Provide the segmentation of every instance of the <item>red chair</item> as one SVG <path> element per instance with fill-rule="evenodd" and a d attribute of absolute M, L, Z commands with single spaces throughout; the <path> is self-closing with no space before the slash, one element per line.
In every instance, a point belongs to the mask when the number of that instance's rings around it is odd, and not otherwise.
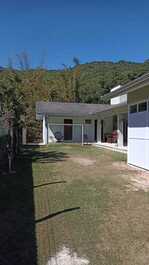
<path fill-rule="evenodd" d="M 117 131 L 114 131 L 110 134 L 106 134 L 105 141 L 105 142 L 110 143 L 117 143 L 118 135 Z"/>
<path fill-rule="evenodd" d="M 117 143 L 118 138 L 118 134 L 117 131 L 113 131 L 112 134 L 112 143 Z"/>

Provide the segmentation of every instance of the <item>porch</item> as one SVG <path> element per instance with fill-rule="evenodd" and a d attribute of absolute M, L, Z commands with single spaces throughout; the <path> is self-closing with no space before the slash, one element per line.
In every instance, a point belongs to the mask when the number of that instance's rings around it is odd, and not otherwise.
<path fill-rule="evenodd" d="M 115 151 L 122 153 L 126 153 L 127 155 L 128 148 L 127 146 L 123 146 L 121 147 L 117 145 L 119 144 L 115 143 L 110 143 L 104 142 L 106 143 L 99 142 L 97 143 L 92 144 L 96 147 L 101 148 L 102 148 L 110 150 Z"/>
<path fill-rule="evenodd" d="M 95 146 L 113 150 L 125 153 L 127 153 L 128 137 L 128 115 L 127 110 L 126 110 L 122 112 L 110 112 L 103 115 L 101 120 L 100 121 L 99 140 L 95 145 Z"/>
<path fill-rule="evenodd" d="M 45 144 L 50 143 L 60 142 L 69 143 L 83 143 L 81 144 L 88 143 L 93 143 L 97 141 L 97 126 L 98 120 L 97 122 L 96 117 L 48 117 L 45 119 L 43 119 L 43 141 Z"/>

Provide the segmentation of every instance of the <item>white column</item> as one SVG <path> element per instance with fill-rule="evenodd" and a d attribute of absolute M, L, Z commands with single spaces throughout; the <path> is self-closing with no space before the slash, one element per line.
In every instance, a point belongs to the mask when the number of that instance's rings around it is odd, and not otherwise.
<path fill-rule="evenodd" d="M 82 124 L 82 147 L 84 144 L 84 124 Z"/>
<path fill-rule="evenodd" d="M 123 147 L 123 120 L 121 115 L 119 114 L 117 117 L 117 125 L 118 139 L 118 145 L 119 147 Z"/>
<path fill-rule="evenodd" d="M 46 117 L 44 114 L 43 119 L 43 142 L 44 144 L 48 144 L 48 131 Z"/>
<path fill-rule="evenodd" d="M 101 121 L 99 118 L 97 121 L 97 142 L 101 142 Z"/>

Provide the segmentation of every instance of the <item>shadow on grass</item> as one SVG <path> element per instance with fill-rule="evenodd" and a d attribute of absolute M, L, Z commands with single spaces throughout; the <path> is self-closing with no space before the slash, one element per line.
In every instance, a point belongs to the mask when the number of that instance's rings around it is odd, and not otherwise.
<path fill-rule="evenodd" d="M 37 263 L 35 230 L 34 219 L 33 185 L 32 174 L 32 167 L 31 162 L 24 158 L 20 157 L 16 160 L 17 173 L 12 175 L 2 175 L 0 178 L 0 264 L 9 264 L 14 265 L 18 264 L 25 265 L 36 265 Z"/>
<path fill-rule="evenodd" d="M 40 148 L 35 147 L 29 148 L 31 147 L 26 147 L 23 151 L 24 155 L 27 155 L 28 157 L 29 160 L 30 158 L 33 162 L 46 163 L 54 163 L 60 161 L 64 161 L 69 157 L 66 152 L 51 151 L 45 150 L 47 151 L 41 151 Z"/>
<path fill-rule="evenodd" d="M 33 185 L 32 166 L 32 162 L 53 163 L 58 161 L 62 161 L 66 158 L 66 154 L 52 151 L 47 153 L 41 152 L 37 149 L 31 148 L 25 148 L 22 154 L 17 158 L 16 165 L 16 174 L 10 175 L 9 174 L 0 176 L 0 264 L 5 265 L 37 265 L 37 251 L 36 244 L 35 221 L 34 198 L 33 191 L 34 187 Z M 48 182 L 47 185 L 51 185 Z"/>
<path fill-rule="evenodd" d="M 58 215 L 59 215 L 69 212 L 76 211 L 80 210 L 80 207 L 73 207 L 75 208 L 70 208 L 59 211 L 48 215 L 49 216 L 46 216 L 37 220 L 36 219 L 36 223 L 39 223 L 45 221 L 54 217 Z"/>

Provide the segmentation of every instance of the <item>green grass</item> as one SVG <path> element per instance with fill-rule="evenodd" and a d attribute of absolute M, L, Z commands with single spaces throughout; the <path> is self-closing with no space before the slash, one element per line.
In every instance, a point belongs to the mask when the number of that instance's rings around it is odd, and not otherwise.
<path fill-rule="evenodd" d="M 46 265 L 49 258 L 53 256 L 65 246 L 69 248 L 71 252 L 75 252 L 81 257 L 88 259 L 91 265 L 147 265 L 149 257 L 149 238 L 148 234 L 149 226 L 149 213 L 148 209 L 149 201 L 149 194 L 141 191 L 135 192 L 127 190 L 128 179 L 122 176 L 134 174 L 132 170 L 127 169 L 123 170 L 114 165 L 122 161 L 126 164 L 126 156 L 121 154 L 88 146 L 58 144 L 40 148 L 26 149 L 23 156 L 18 161 L 18 171 L 16 176 L 5 176 L 5 184 L 2 190 L 1 186 L 1 207 L 2 205 L 1 217 L 3 221 L 1 226 L 1 245 L 6 247 L 3 256 L 5 256 L 5 251 L 9 250 L 10 254 L 6 255 L 13 263 L 11 264 Z M 95 164 L 88 166 L 78 163 L 78 158 L 93 160 Z M 7 225 L 3 224 L 7 219 Z M 8 240 L 5 240 L 7 234 Z"/>

